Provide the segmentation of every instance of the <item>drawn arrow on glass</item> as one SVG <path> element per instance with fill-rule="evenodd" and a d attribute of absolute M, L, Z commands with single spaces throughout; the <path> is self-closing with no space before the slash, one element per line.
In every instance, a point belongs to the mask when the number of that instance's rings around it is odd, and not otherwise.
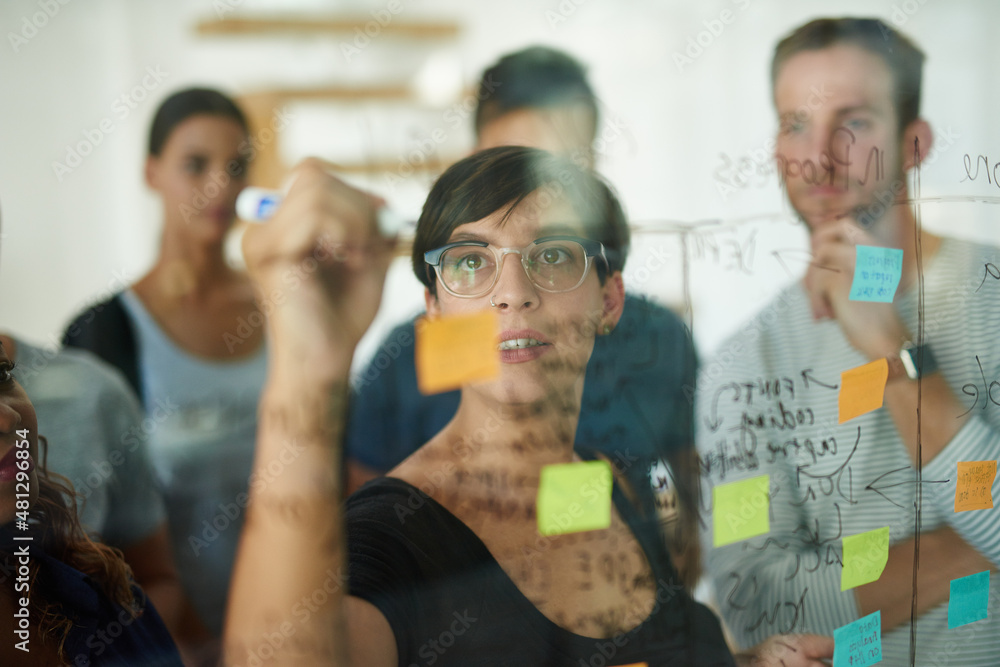
<path fill-rule="evenodd" d="M 823 387 L 834 390 L 838 388 L 839 384 L 834 384 L 832 385 L 824 383 L 811 374 L 814 369 L 810 368 L 801 371 L 802 378 L 806 389 L 809 389 L 809 383 L 811 381 Z"/>
<path fill-rule="evenodd" d="M 919 480 L 913 479 L 882 484 L 878 487 L 874 486 L 882 479 L 901 471 L 911 470 L 913 466 L 905 466 L 882 474 L 865 487 L 865 490 L 873 491 L 897 507 L 905 509 L 905 506 L 897 503 L 885 495 L 882 491 L 883 490 L 909 484 L 937 484 L 950 482 L 950 480 Z"/>
<path fill-rule="evenodd" d="M 740 386 L 736 381 L 722 386 L 717 389 L 712 404 L 711 413 L 711 417 L 706 417 L 705 421 L 710 430 L 714 432 L 719 428 L 723 420 L 718 415 L 718 404 L 720 396 L 725 392 L 731 390 L 736 393 L 732 400 L 736 403 L 740 398 Z"/>
<path fill-rule="evenodd" d="M 788 259 L 797 262 L 801 262 L 807 265 L 811 265 L 823 269 L 839 273 L 839 269 L 814 263 L 812 253 L 807 250 L 799 248 L 781 248 L 770 252 L 781 265 L 789 277 L 797 277 L 789 269 L 784 259 Z"/>

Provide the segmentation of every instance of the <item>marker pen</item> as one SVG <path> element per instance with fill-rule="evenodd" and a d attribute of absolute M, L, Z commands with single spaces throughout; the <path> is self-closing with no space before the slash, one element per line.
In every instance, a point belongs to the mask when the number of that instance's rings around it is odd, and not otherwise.
<path fill-rule="evenodd" d="M 270 219 L 281 203 L 284 195 L 279 191 L 252 186 L 243 189 L 238 196 L 236 202 L 236 212 L 238 217 L 244 221 L 259 223 Z M 384 205 L 376 211 L 377 226 L 379 231 L 384 237 L 394 237 L 413 227 L 413 223 L 405 220 L 397 213 Z"/>

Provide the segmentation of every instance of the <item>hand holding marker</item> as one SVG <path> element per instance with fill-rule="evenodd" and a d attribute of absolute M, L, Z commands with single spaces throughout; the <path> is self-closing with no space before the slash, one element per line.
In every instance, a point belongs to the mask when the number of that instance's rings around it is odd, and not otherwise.
<path fill-rule="evenodd" d="M 244 221 L 260 223 L 270 219 L 281 203 L 284 196 L 282 192 L 258 187 L 251 186 L 243 189 L 238 196 L 236 203 L 237 216 Z M 376 215 L 378 231 L 385 237 L 390 238 L 400 235 L 404 231 L 412 229 L 413 223 L 405 220 L 390 208 L 383 206 L 377 210 Z"/>

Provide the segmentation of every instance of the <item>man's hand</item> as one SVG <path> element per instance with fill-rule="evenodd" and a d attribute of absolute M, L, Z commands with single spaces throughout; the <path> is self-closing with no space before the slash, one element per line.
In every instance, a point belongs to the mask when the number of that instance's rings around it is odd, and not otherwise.
<path fill-rule="evenodd" d="M 909 338 L 909 333 L 892 304 L 849 300 L 849 295 L 854 276 L 857 245 L 882 245 L 849 218 L 827 224 L 813 233 L 811 240 L 813 260 L 804 278 L 805 289 L 809 296 L 814 318 L 818 320 L 828 318 L 836 319 L 848 341 L 871 360 L 892 356 L 898 352 L 903 342 Z"/>
<path fill-rule="evenodd" d="M 796 634 L 794 635 L 776 635 L 769 638 L 746 653 L 736 654 L 737 664 L 741 667 L 825 667 L 828 663 L 823 660 L 833 658 L 834 640 L 830 637 L 808 634 Z"/>

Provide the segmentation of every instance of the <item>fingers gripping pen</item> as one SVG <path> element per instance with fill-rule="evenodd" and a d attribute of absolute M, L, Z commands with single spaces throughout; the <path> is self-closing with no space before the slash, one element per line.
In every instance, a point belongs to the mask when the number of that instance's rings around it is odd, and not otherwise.
<path fill-rule="evenodd" d="M 250 222 L 263 222 L 271 218 L 283 200 L 283 192 L 251 186 L 243 189 L 238 196 L 236 203 L 236 213 L 240 219 Z M 377 209 L 376 216 L 378 229 L 381 234 L 388 238 L 397 236 L 413 226 L 393 210 L 384 206 Z"/>

